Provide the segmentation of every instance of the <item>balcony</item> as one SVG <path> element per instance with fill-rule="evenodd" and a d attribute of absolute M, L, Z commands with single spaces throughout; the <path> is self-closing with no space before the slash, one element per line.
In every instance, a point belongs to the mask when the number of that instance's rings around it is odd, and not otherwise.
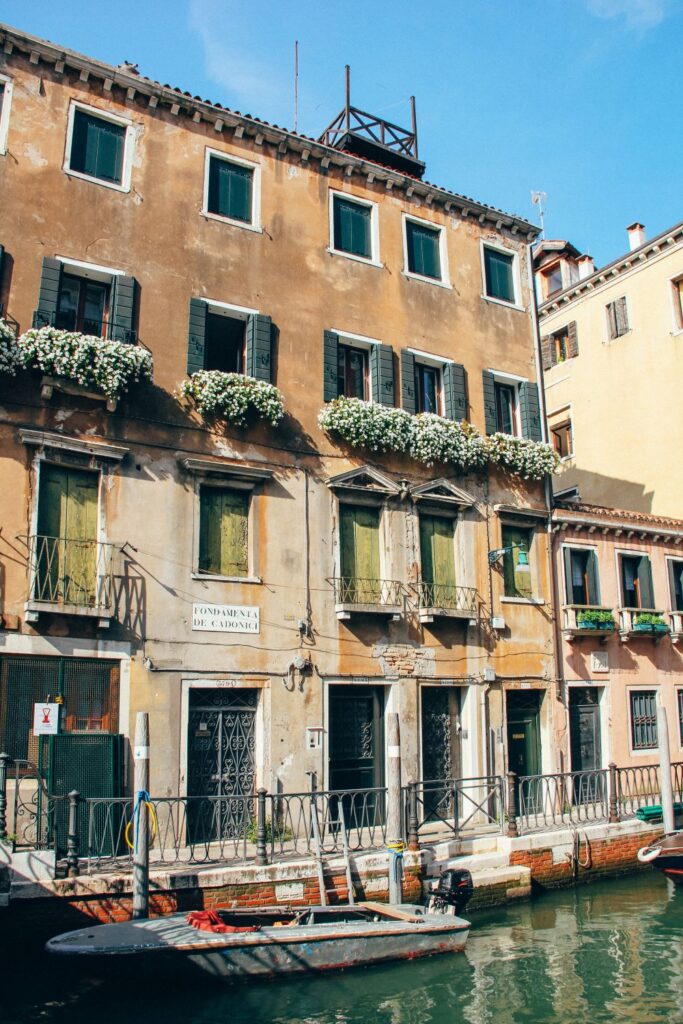
<path fill-rule="evenodd" d="M 99 627 L 107 627 L 113 614 L 112 587 L 114 545 L 95 541 L 34 535 L 29 538 L 29 590 L 25 608 L 27 622 L 37 622 L 40 613 L 82 616 L 97 618 Z"/>
<path fill-rule="evenodd" d="M 680 643 L 683 639 L 683 611 L 678 610 L 669 612 L 670 632 L 672 643 Z"/>
<path fill-rule="evenodd" d="M 394 620 L 399 620 L 403 609 L 402 588 L 400 581 L 349 577 L 335 577 L 327 580 L 334 588 L 335 610 L 338 620 L 348 620 L 354 615 L 378 615 L 390 617 Z"/>
<path fill-rule="evenodd" d="M 622 642 L 626 642 L 631 639 L 648 639 L 656 641 L 669 634 L 669 626 L 665 618 L 665 613 L 659 610 L 639 608 L 619 608 L 618 612 L 619 616 L 619 631 Z M 646 621 L 658 618 L 659 621 Z"/>
<path fill-rule="evenodd" d="M 562 632 L 570 642 L 581 637 L 598 637 L 603 644 L 616 630 L 616 623 L 613 617 L 613 610 L 607 606 L 570 604 L 562 607 L 564 620 Z"/>
<path fill-rule="evenodd" d="M 421 623 L 426 624 L 432 623 L 436 619 L 462 619 L 467 620 L 469 624 L 476 624 L 477 619 L 476 592 L 475 588 L 426 582 L 422 581 L 417 584 L 419 604 L 419 618 Z"/>
<path fill-rule="evenodd" d="M 131 328 L 127 322 L 119 322 L 110 318 L 99 319 L 91 318 L 79 318 L 77 322 L 73 314 L 51 313 L 41 310 L 34 310 L 31 327 L 38 329 L 45 327 L 54 327 L 58 329 L 78 333 L 129 344 L 137 344 L 137 332 Z"/>

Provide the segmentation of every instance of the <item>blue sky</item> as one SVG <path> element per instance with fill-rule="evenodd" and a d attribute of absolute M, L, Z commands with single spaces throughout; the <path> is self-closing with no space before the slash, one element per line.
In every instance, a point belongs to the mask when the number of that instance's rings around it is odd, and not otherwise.
<path fill-rule="evenodd" d="M 627 250 L 625 226 L 639 218 L 652 236 L 683 218 L 681 199 L 683 140 L 680 97 L 683 0 L 433 0 L 428 4 L 396 0 L 392 3 L 267 0 L 117 0 L 116 4 L 78 0 L 0 0 L 0 21 L 114 64 L 126 59 L 138 63 L 143 74 L 287 127 L 293 127 L 293 44 L 300 40 L 299 130 L 315 137 L 343 106 L 343 64 L 352 66 L 352 101 L 359 107 L 409 125 L 409 94 L 416 95 L 421 158 L 427 162 L 427 180 L 535 220 L 538 209 L 530 204 L 531 188 L 547 192 L 546 236 L 566 237 L 603 264 Z"/>

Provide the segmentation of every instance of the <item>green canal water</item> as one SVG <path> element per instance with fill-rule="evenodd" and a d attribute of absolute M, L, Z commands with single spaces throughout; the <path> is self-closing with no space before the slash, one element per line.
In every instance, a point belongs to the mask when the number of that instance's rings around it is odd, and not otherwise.
<path fill-rule="evenodd" d="M 64 964 L 35 956 L 0 960 L 0 1021 L 18 1024 L 41 1021 L 74 1024 L 309 1024 L 501 1024 L 531 1021 L 547 1024 L 683 1022 L 683 892 L 655 874 L 647 874 L 544 895 L 531 903 L 472 915 L 473 926 L 465 953 L 311 978 L 222 986 L 210 981 L 181 986 L 170 980 L 162 985 L 131 978 L 125 983 L 106 981 L 95 976 L 64 973 Z"/>

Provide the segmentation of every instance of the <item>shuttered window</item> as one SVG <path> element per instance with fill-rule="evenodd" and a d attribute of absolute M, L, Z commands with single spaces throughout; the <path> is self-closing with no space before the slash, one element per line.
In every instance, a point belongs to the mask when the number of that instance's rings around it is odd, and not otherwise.
<path fill-rule="evenodd" d="M 683 747 L 683 690 L 678 689 L 677 694 L 678 721 L 679 723 L 679 742 Z"/>
<path fill-rule="evenodd" d="M 527 563 L 530 564 L 530 552 L 532 533 L 531 529 L 508 525 L 502 525 L 502 547 L 507 549 L 503 557 L 504 593 L 506 597 L 514 597 L 528 599 L 532 598 L 531 574 L 519 568 L 521 551 L 526 554 Z"/>
<path fill-rule="evenodd" d="M 207 209 L 211 213 L 234 220 L 251 223 L 253 219 L 253 184 L 254 172 L 251 168 L 211 155 L 209 159 L 209 174 Z"/>
<path fill-rule="evenodd" d="M 437 280 L 442 279 L 442 273 L 440 251 L 440 229 L 427 226 L 407 219 L 405 223 L 408 272 Z"/>
<path fill-rule="evenodd" d="M 439 415 L 443 413 L 442 402 L 442 392 L 441 371 L 437 368 L 416 361 L 414 370 L 415 380 L 415 393 L 416 413 L 431 413 Z"/>
<path fill-rule="evenodd" d="M 592 549 L 585 549 L 564 547 L 566 595 L 568 603 L 580 605 L 600 605 L 600 596 L 597 559 L 596 552 Z"/>
<path fill-rule="evenodd" d="M 337 347 L 337 397 L 357 398 L 363 400 L 368 400 L 368 354 L 366 350 L 339 343 Z"/>
<path fill-rule="evenodd" d="M 506 302 L 515 303 L 515 293 L 513 267 L 514 256 L 488 247 L 484 247 L 484 264 L 486 295 Z"/>
<path fill-rule="evenodd" d="M 99 179 L 121 185 L 123 178 L 123 162 L 126 130 L 124 126 L 77 109 L 74 111 L 71 150 L 69 165 L 71 170 Z"/>
<path fill-rule="evenodd" d="M 650 561 L 648 555 L 636 556 L 621 555 L 621 570 L 622 596 L 625 608 L 640 609 L 654 609 L 654 601 L 652 577 Z"/>
<path fill-rule="evenodd" d="M 683 561 L 673 560 L 669 560 L 670 591 L 671 593 L 671 608 L 675 611 L 683 611 Z"/>
<path fill-rule="evenodd" d="M 656 709 L 656 691 L 652 690 L 630 691 L 631 735 L 632 746 L 633 750 L 656 748 L 658 743 Z"/>
<path fill-rule="evenodd" d="M 341 543 L 340 562 L 341 576 L 346 579 L 365 580 L 378 582 L 380 578 L 379 527 L 380 510 L 376 508 L 341 504 L 340 509 L 340 537 Z"/>
<path fill-rule="evenodd" d="M 623 335 L 629 331 L 629 326 L 627 306 L 625 297 L 620 297 L 607 305 L 607 311 L 609 327 L 609 336 L 613 340 Z"/>
<path fill-rule="evenodd" d="M 454 537 L 455 521 L 451 518 L 424 514 L 420 516 L 420 538 L 421 574 L 423 582 L 447 588 L 455 587 L 455 560 Z"/>
<path fill-rule="evenodd" d="M 512 385 L 495 382 L 495 430 L 503 434 L 512 435 L 518 434 L 516 410 L 516 388 Z"/>
<path fill-rule="evenodd" d="M 189 304 L 187 371 L 189 376 L 201 370 L 219 370 L 223 372 L 239 372 L 259 380 L 271 382 L 273 325 L 270 317 L 262 314 L 250 314 L 246 318 L 215 313 L 206 301 L 192 297 Z"/>
<path fill-rule="evenodd" d="M 248 494 L 243 491 L 224 488 L 201 487 L 200 495 L 199 571 L 229 577 L 246 577 L 248 573 Z"/>
<path fill-rule="evenodd" d="M 35 542 L 36 566 L 32 596 L 34 600 L 49 603 L 61 603 L 94 608 L 97 598 L 97 571 L 98 501 L 99 474 L 42 463 L 40 471 L 38 513 L 38 535 Z"/>
<path fill-rule="evenodd" d="M 352 201 L 338 196 L 333 196 L 333 249 L 368 259 L 373 258 L 372 247 L 372 208 L 364 204 Z"/>

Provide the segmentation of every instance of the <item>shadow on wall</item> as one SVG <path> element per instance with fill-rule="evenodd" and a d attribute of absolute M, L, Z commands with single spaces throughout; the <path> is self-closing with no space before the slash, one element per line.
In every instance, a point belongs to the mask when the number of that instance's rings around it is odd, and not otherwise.
<path fill-rule="evenodd" d="M 655 491 L 646 491 L 643 484 L 585 470 L 573 468 L 553 479 L 553 489 L 556 494 L 571 487 L 578 487 L 581 501 L 591 504 L 623 509 L 644 513 L 652 513 Z M 681 514 L 681 510 L 669 509 L 667 514 L 674 516 Z"/>

